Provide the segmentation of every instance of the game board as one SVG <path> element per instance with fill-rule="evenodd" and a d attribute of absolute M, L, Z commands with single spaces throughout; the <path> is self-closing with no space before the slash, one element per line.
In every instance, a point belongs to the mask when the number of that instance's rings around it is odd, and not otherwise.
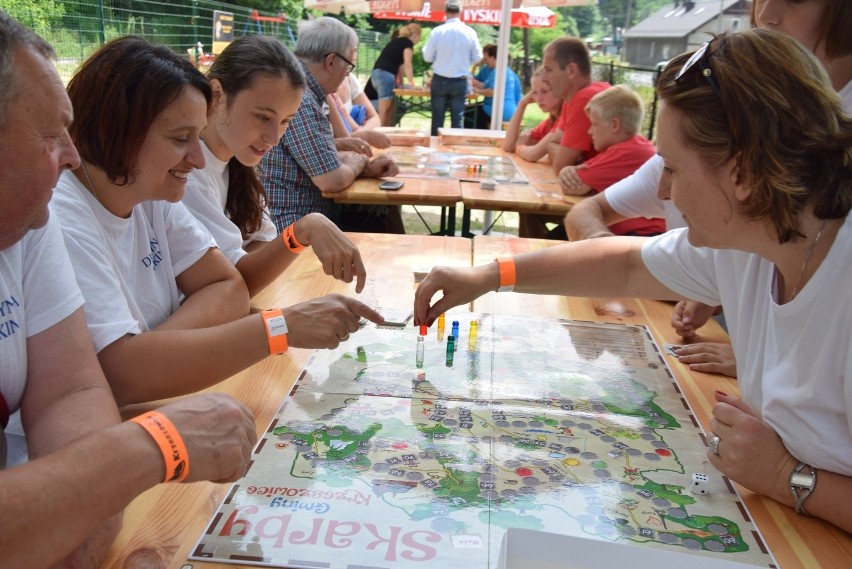
<path fill-rule="evenodd" d="M 391 154 L 399 168 L 399 174 L 395 177 L 406 178 L 450 178 L 466 181 L 478 181 L 489 179 L 502 183 L 516 183 L 525 184 L 529 182 L 510 157 L 477 155 L 438 151 L 427 148 L 416 148 L 409 150 L 394 150 Z"/>
<path fill-rule="evenodd" d="M 422 368 L 415 365 L 416 328 L 390 330 L 368 325 L 335 350 L 316 352 L 259 444 L 247 475 L 233 486 L 192 553 L 193 559 L 283 567 L 471 569 L 494 569 L 505 528 L 521 527 L 713 556 L 769 568 L 774 564 L 732 487 L 707 463 L 702 435 L 656 345 L 645 327 L 459 313 L 450 315 L 440 338 L 434 326 L 426 338 Z M 710 475 L 712 492 L 702 497 L 687 491 L 694 471 Z M 452 319 L 460 321 L 459 341 L 450 366 L 446 347 Z M 479 323 L 476 338 L 468 335 L 473 318 Z"/>

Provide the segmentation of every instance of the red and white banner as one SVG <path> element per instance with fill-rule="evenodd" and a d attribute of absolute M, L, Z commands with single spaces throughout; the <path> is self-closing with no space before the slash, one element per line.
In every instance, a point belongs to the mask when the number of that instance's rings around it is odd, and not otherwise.
<path fill-rule="evenodd" d="M 536 7 L 532 8 L 519 8 L 511 11 L 511 27 L 529 27 L 547 28 L 554 27 L 556 23 L 556 13 L 545 7 Z M 381 11 L 373 13 L 373 17 L 378 19 L 409 20 L 431 22 L 443 22 L 445 18 L 445 11 L 432 11 L 430 6 L 427 2 L 420 11 Z M 481 24 L 498 26 L 500 22 L 501 10 L 488 8 L 464 8 L 461 15 L 462 21 L 468 24 Z M 378 3 L 385 0 L 373 0 L 370 5 Z M 397 0 L 387 0 L 393 2 Z"/>

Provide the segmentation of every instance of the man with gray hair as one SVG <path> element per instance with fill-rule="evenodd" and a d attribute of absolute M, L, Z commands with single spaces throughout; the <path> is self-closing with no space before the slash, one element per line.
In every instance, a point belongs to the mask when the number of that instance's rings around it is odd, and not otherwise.
<path fill-rule="evenodd" d="M 450 110 L 452 128 L 462 128 L 467 90 L 467 79 L 472 65 L 482 60 L 482 51 L 475 31 L 460 20 L 462 6 L 460 0 L 447 0 L 445 6 L 446 19 L 445 23 L 433 29 L 422 52 L 424 60 L 432 64 L 433 74 L 431 85 L 431 109 L 432 113 L 431 134 L 435 137 L 438 133 L 438 128 L 443 127 L 447 106 Z"/>
<path fill-rule="evenodd" d="M 123 423 L 87 332 L 81 294 L 57 223 L 49 216 L 48 203 L 61 171 L 78 167 L 81 161 L 67 130 L 73 116 L 71 104 L 52 61 L 53 49 L 39 37 L 0 10 L 0 153 L 5 161 L 0 171 L 0 414 L 0 441 L 5 441 L 10 411 L 27 436 L 10 437 L 8 468 L 4 451 L 0 457 L 0 563 L 5 567 L 99 567 L 120 526 L 121 510 L 136 496 L 161 481 L 234 481 L 244 474 L 257 433 L 250 411 L 229 396 L 214 393 L 187 398 Z M 165 453 L 149 427 L 152 420 L 185 446 Z"/>
<path fill-rule="evenodd" d="M 328 117 L 329 109 L 326 96 L 336 92 L 339 86 L 354 69 L 357 58 L 358 38 L 353 30 L 332 16 L 301 22 L 294 52 L 301 62 L 307 81 L 305 95 L 297 112 L 279 143 L 268 152 L 261 163 L 269 213 L 279 232 L 308 213 L 319 212 L 333 219 L 333 200 L 322 197 L 322 192 L 339 192 L 350 186 L 356 178 L 393 176 L 398 173 L 398 168 L 389 155 L 382 155 L 370 160 L 370 152 L 338 151 Z"/>

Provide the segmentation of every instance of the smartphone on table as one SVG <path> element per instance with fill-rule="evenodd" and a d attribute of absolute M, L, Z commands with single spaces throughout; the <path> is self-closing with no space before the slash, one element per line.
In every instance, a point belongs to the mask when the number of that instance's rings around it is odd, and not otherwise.
<path fill-rule="evenodd" d="M 395 191 L 400 189 L 404 186 L 404 182 L 400 181 L 393 181 L 388 180 L 382 181 L 379 185 L 379 189 L 387 191 Z"/>

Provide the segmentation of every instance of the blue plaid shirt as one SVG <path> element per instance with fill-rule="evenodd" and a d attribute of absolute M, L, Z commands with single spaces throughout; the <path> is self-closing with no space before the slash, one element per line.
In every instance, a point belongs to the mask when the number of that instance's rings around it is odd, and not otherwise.
<path fill-rule="evenodd" d="M 307 87 L 302 103 L 278 145 L 269 150 L 261 163 L 262 180 L 267 193 L 267 204 L 270 217 L 279 232 L 283 231 L 287 226 L 311 212 L 320 212 L 327 216 L 331 214 L 333 201 L 322 197 L 321 192 L 310 178 L 331 172 L 341 166 L 327 114 L 326 95 L 306 66 L 302 63 L 307 81 Z"/>

